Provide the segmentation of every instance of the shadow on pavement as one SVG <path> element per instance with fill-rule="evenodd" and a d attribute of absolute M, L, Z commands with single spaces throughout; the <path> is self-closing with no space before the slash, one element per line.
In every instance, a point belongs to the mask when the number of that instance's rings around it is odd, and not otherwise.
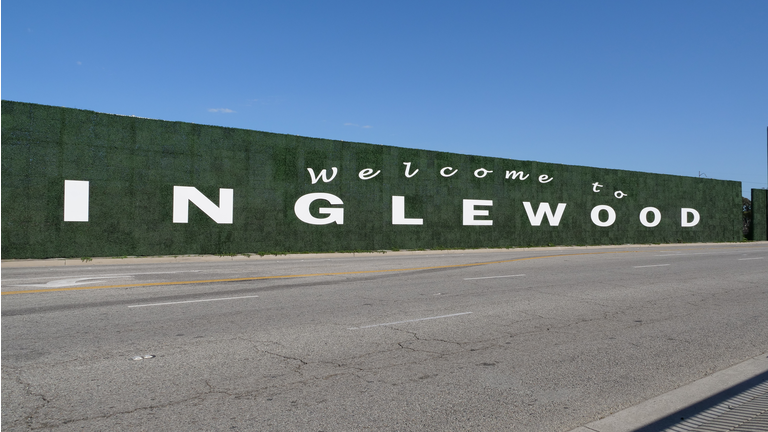
<path fill-rule="evenodd" d="M 635 430 L 634 432 L 658 432 L 673 426 L 728 400 L 761 384 L 768 381 L 768 371 L 767 371 L 724 390 L 710 397 L 645 426 Z"/>

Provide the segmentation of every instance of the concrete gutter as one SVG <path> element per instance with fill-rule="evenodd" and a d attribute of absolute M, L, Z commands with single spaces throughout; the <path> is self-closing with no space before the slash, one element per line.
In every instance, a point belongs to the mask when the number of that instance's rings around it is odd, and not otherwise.
<path fill-rule="evenodd" d="M 396 256 L 446 254 L 486 253 L 503 252 L 528 251 L 551 251 L 592 250 L 619 248 L 673 247 L 684 247 L 731 244 L 743 246 L 752 244 L 766 246 L 768 242 L 756 242 L 746 243 L 710 243 L 676 244 L 626 245 L 572 246 L 564 246 L 521 248 L 464 249 L 448 250 L 425 250 L 373 251 L 329 253 L 308 253 L 279 255 L 267 254 L 261 256 L 255 253 L 248 254 L 244 253 L 233 256 L 225 255 L 175 255 L 138 257 L 134 256 L 122 257 L 68 258 L 33 259 L 10 259 L 1 261 L 2 268 L 75 266 L 113 265 L 164 263 L 203 262 L 280 260 L 291 259 L 315 259 L 369 257 L 379 255 Z"/>
<path fill-rule="evenodd" d="M 291 254 L 279 255 L 240 254 L 233 256 L 205 255 L 178 255 L 137 257 L 133 256 L 125 257 L 64 258 L 36 259 L 14 259 L 2 260 L 0 264 L 2 268 L 46 267 L 69 266 L 125 265 L 161 263 L 212 262 L 237 261 L 246 261 L 312 259 L 370 257 L 380 255 L 394 256 L 450 254 L 487 253 L 531 251 L 552 251 L 595 250 L 615 248 L 678 247 L 684 247 L 731 244 L 743 246 L 752 244 L 766 246 L 768 242 L 752 242 L 748 243 L 705 243 L 683 244 L 619 245 L 591 246 L 555 246 L 551 247 L 475 249 L 435 250 L 366 251 L 360 252 Z"/>

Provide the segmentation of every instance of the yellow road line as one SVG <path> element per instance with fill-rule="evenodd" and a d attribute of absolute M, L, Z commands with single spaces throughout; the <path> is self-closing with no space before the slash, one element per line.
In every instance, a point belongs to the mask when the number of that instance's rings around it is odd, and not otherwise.
<path fill-rule="evenodd" d="M 150 286 L 177 285 L 232 282 L 290 278 L 301 278 L 325 276 L 333 276 L 363 274 L 394 272 L 401 272 L 440 269 L 479 266 L 506 263 L 529 260 L 569 256 L 607 254 L 622 253 L 632 253 L 638 251 L 612 251 L 608 252 L 577 253 L 521 258 L 487 262 L 449 265 L 411 268 L 398 269 L 370 270 L 346 272 L 287 275 L 268 276 L 237 278 L 202 280 L 167 282 L 156 282 L 118 285 L 97 286 L 83 287 L 85 286 L 15 291 L 2 292 L 2 295 L 26 294 L 52 292 L 85 290 Z"/>

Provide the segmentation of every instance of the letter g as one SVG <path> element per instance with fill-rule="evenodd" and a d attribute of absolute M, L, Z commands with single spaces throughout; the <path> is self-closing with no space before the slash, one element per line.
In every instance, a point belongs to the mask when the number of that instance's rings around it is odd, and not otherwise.
<path fill-rule="evenodd" d="M 310 205 L 316 200 L 324 200 L 328 202 L 332 205 L 342 205 L 343 203 L 339 197 L 328 193 L 310 193 L 299 198 L 295 203 L 294 210 L 297 217 L 302 221 L 308 224 L 317 225 L 324 225 L 334 223 L 341 225 L 343 224 L 344 208 L 332 208 L 322 207 L 317 210 L 321 214 L 329 215 L 325 218 L 316 218 L 310 212 Z"/>

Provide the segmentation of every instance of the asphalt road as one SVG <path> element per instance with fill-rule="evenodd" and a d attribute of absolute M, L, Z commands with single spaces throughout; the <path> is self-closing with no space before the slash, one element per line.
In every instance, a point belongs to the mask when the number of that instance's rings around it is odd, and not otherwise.
<path fill-rule="evenodd" d="M 528 249 L 408 254 L 401 253 L 263 258 L 192 258 L 180 263 L 155 263 L 148 259 L 103 261 L 110 265 L 19 267 L 2 263 L 2 427 L 3 431 L 50 430 L 274 431 L 451 430 L 567 431 L 646 400 L 768 351 L 768 243 L 764 243 Z"/>

